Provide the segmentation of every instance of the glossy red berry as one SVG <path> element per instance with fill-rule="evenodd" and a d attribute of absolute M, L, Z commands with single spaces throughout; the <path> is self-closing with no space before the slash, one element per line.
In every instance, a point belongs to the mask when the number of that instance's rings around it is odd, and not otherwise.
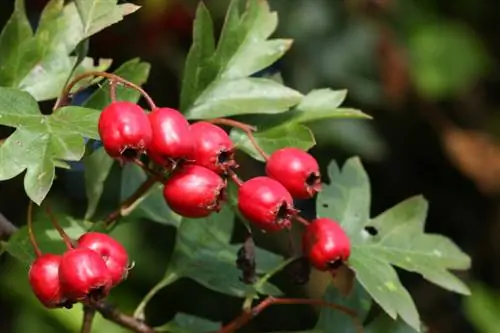
<path fill-rule="evenodd" d="M 191 135 L 193 139 L 193 152 L 191 159 L 195 161 L 195 163 L 218 173 L 225 173 L 228 169 L 237 165 L 234 159 L 234 145 L 229 136 L 223 129 L 218 126 L 208 122 L 200 121 L 191 125 Z"/>
<path fill-rule="evenodd" d="M 321 178 L 319 170 L 319 166 L 315 158 L 306 152 L 298 148 L 288 147 L 276 151 L 271 155 L 266 164 L 266 174 L 270 177 L 277 180 L 286 187 L 292 196 L 298 199 L 308 199 L 315 195 L 321 188 Z"/>
<path fill-rule="evenodd" d="M 310 223 L 307 227 L 303 236 L 303 248 L 304 252 L 308 257 L 312 265 L 317 269 L 322 271 L 333 270 L 349 259 L 351 246 L 349 238 L 340 225 L 332 219 L 326 218 L 318 218 Z"/>
<path fill-rule="evenodd" d="M 61 260 L 61 256 L 52 254 L 46 254 L 37 258 L 32 264 L 29 271 L 29 282 L 34 294 L 45 307 L 50 308 L 62 307 L 66 302 L 60 283 L 59 276 L 59 268 Z"/>
<path fill-rule="evenodd" d="M 147 152 L 149 157 L 156 163 L 163 166 L 170 165 L 173 160 L 188 158 L 192 154 L 193 144 L 190 132 L 190 125 L 184 116 L 177 110 L 165 107 L 153 110 L 148 116 L 151 124 L 153 134 L 151 144 Z"/>
<path fill-rule="evenodd" d="M 121 282 L 126 276 L 128 272 L 129 258 L 126 249 L 116 240 L 104 233 L 92 232 L 88 232 L 81 236 L 78 241 L 78 246 L 90 249 L 100 254 L 106 265 L 108 270 L 111 275 L 112 282 L 112 286 L 115 286 Z"/>
<path fill-rule="evenodd" d="M 69 298 L 76 301 L 84 300 L 88 297 L 94 300 L 98 300 L 108 296 L 112 283 L 111 275 L 106 266 L 100 254 L 90 249 L 81 247 L 67 251 L 62 257 L 59 269 L 59 279 L 65 295 Z"/>
<path fill-rule="evenodd" d="M 167 203 L 174 212 L 185 217 L 196 218 L 206 217 L 212 213 L 220 210 L 222 202 L 225 200 L 225 194 L 226 182 L 216 173 L 206 168 L 196 165 L 183 165 L 180 169 L 176 170 L 164 184 L 163 194 Z"/>
<path fill-rule="evenodd" d="M 98 131 L 105 150 L 111 157 L 123 159 L 132 159 L 140 155 L 150 144 L 152 137 L 152 132 L 150 123 L 146 114 L 142 108 L 136 104 L 126 101 L 118 101 L 110 104 L 101 112 L 98 124 Z"/>
<path fill-rule="evenodd" d="M 241 185 L 238 195 L 238 206 L 240 211 L 244 217 L 261 229 L 265 231 L 277 231 L 285 228 L 289 228 L 291 224 L 291 217 L 298 211 L 293 208 L 293 201 L 292 197 L 285 187 L 277 181 L 269 177 L 261 176 L 250 179 Z"/>

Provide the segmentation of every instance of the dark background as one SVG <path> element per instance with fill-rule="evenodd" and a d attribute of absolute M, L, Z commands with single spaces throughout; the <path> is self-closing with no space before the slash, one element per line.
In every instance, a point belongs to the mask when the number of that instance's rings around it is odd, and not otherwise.
<path fill-rule="evenodd" d="M 403 273 L 403 281 L 410 290 L 425 321 L 433 332 L 499 332 L 496 313 L 500 310 L 495 292 L 500 283 L 500 226 L 499 222 L 500 154 L 497 138 L 500 133 L 500 36 L 500 3 L 496 1 L 377 0 L 271 0 L 271 6 L 279 12 L 280 24 L 276 36 L 296 39 L 286 58 L 268 70 L 281 72 L 287 84 L 303 92 L 326 86 L 350 91 L 345 105 L 361 109 L 375 117 L 373 121 L 346 121 L 322 122 L 313 126 L 318 143 L 313 152 L 324 168 L 331 159 L 341 161 L 353 155 L 360 155 L 371 177 L 373 198 L 372 213 L 377 214 L 412 195 L 421 193 L 431 202 L 426 231 L 441 233 L 450 237 L 473 258 L 472 271 L 460 274 L 472 285 L 473 297 L 464 299 L 429 284 L 417 276 Z M 191 23 L 196 1 L 168 0 L 143 1 L 144 8 L 91 39 L 90 56 L 114 58 L 114 67 L 135 56 L 152 63 L 151 75 L 145 87 L 160 105 L 178 106 L 179 81 L 185 56 L 190 43 Z M 41 332 L 76 332 L 80 324 L 80 311 L 46 311 L 39 306 L 27 288 L 26 269 L 5 254 L 0 259 L 0 332 L 16 333 Z M 112 298 L 125 311 L 131 311 L 141 298 L 162 276 L 175 233 L 172 228 L 142 221 L 117 227 L 115 234 L 130 250 L 138 264 L 128 281 L 115 291 Z M 166 323 L 178 310 L 220 321 L 228 321 L 238 313 L 241 301 L 208 291 L 188 280 L 182 280 L 161 291 L 148 308 L 148 320 L 155 325 Z M 314 310 L 304 307 L 280 307 L 266 312 L 247 328 L 249 332 L 307 329 L 315 322 Z M 25 224 L 27 198 L 22 187 L 22 176 L 0 184 L 0 211 L 17 225 Z M 85 206 L 79 173 L 60 173 L 54 191 L 58 204 L 71 206 L 77 214 Z M 318 297 L 328 278 L 320 274 L 314 274 L 310 284 L 299 292 Z M 207 1 L 219 27 L 228 2 L 220 0 Z M 119 187 L 111 179 L 106 191 L 108 208 L 115 202 Z M 13 1 L 0 1 L 0 27 L 10 15 Z M 27 0 L 30 16 L 35 21 L 45 1 Z M 95 332 L 124 332 L 112 324 L 99 320 Z M 268 247 L 282 252 L 285 247 L 270 236 L 260 241 Z M 244 169 L 249 174 L 260 172 L 259 165 L 248 160 Z M 278 277 L 278 282 L 287 290 L 287 280 Z M 3 128 L 0 133 L 6 137 L 10 130 Z"/>

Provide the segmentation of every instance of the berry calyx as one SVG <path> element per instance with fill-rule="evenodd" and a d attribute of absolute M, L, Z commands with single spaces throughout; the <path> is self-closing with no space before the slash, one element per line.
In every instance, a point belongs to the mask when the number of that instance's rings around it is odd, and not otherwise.
<path fill-rule="evenodd" d="M 195 163 L 218 173 L 224 173 L 231 167 L 235 167 L 236 163 L 234 159 L 234 145 L 228 134 L 221 127 L 205 121 L 200 121 L 191 125 L 191 135 L 193 139 L 193 152 L 191 158 Z"/>
<path fill-rule="evenodd" d="M 308 199 L 315 195 L 321 188 L 321 178 L 319 170 L 319 166 L 315 158 L 308 153 L 298 148 L 289 147 L 275 151 L 269 158 L 266 164 L 266 174 L 270 177 L 280 182 L 290 193 L 294 197 L 298 199 Z"/>
<path fill-rule="evenodd" d="M 105 150 L 111 157 L 124 160 L 129 160 L 138 157 L 150 144 L 152 137 L 152 130 L 147 116 L 142 108 L 136 104 L 126 101 L 118 101 L 110 104 L 102 111 L 99 118 L 98 127 L 99 134 Z"/>
<path fill-rule="evenodd" d="M 156 163 L 163 166 L 169 166 L 175 160 L 188 158 L 192 154 L 193 144 L 190 131 L 190 125 L 184 116 L 177 110 L 164 107 L 155 109 L 148 115 L 152 130 L 152 140 L 147 152 L 149 157 Z"/>
<path fill-rule="evenodd" d="M 344 263 L 349 259 L 351 247 L 349 238 L 345 232 L 339 224 L 333 220 L 328 218 L 319 218 L 312 221 L 307 227 L 303 236 L 302 243 L 304 252 L 308 257 L 312 265 L 318 270 L 323 271 L 334 270 Z"/>
<path fill-rule="evenodd" d="M 93 300 L 99 300 L 107 296 L 111 288 L 112 282 L 111 275 L 106 266 L 100 254 L 88 248 L 81 247 L 67 251 L 62 257 L 59 269 L 59 278 L 64 293 L 69 298 L 76 301 L 80 301 L 89 298 Z"/>
<path fill-rule="evenodd" d="M 209 216 L 213 211 L 218 212 L 225 197 L 226 182 L 216 173 L 206 168 L 196 165 L 184 165 L 176 170 L 164 184 L 163 194 L 167 203 L 174 212 L 185 217 L 194 218 L 199 218 Z"/>
<path fill-rule="evenodd" d="M 128 270 L 129 258 L 126 249 L 117 241 L 108 235 L 103 233 L 93 232 L 87 232 L 78 239 L 78 247 L 88 248 L 100 254 L 111 276 L 112 286 L 116 286 L 118 284 L 127 276 Z"/>
<path fill-rule="evenodd" d="M 251 179 L 243 183 L 240 188 L 238 194 L 238 207 L 243 216 L 262 230 L 271 232 L 291 227 L 291 218 L 298 212 L 293 206 L 293 201 L 292 197 L 286 188 L 279 182 L 271 178 L 263 176 L 259 176 Z"/>
<path fill-rule="evenodd" d="M 61 256 L 52 254 L 44 254 L 39 257 L 31 264 L 28 275 L 30 285 L 34 294 L 45 307 L 50 308 L 54 308 L 66 306 L 67 300 L 64 296 L 59 279 L 59 268 L 61 260 Z"/>

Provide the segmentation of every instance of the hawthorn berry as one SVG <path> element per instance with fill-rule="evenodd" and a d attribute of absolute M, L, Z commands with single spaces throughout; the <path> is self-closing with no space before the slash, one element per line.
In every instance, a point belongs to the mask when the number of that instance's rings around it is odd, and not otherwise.
<path fill-rule="evenodd" d="M 117 241 L 108 235 L 103 233 L 95 232 L 87 232 L 78 239 L 78 247 L 82 247 L 90 249 L 100 254 L 111 276 L 112 282 L 112 286 L 115 286 L 121 282 L 126 276 L 128 272 L 129 257 L 125 248 Z"/>
<path fill-rule="evenodd" d="M 225 173 L 227 169 L 236 165 L 234 158 L 234 145 L 228 134 L 221 127 L 205 121 L 200 121 L 191 125 L 190 129 L 193 140 L 193 150 L 191 158 L 195 163 L 218 173 Z"/>
<path fill-rule="evenodd" d="M 111 157 L 124 160 L 136 158 L 148 147 L 152 139 L 152 131 L 150 123 L 147 116 L 142 108 L 136 104 L 126 101 L 118 101 L 110 104 L 101 112 L 98 124 L 98 131 L 105 150 Z"/>
<path fill-rule="evenodd" d="M 294 197 L 298 199 L 308 199 L 315 195 L 321 188 L 321 178 L 319 170 L 319 166 L 315 158 L 308 153 L 300 149 L 291 147 L 276 150 L 269 158 L 266 164 L 266 174 L 270 177 L 280 182 L 290 193 Z"/>
<path fill-rule="evenodd" d="M 190 164 L 187 164 L 176 170 L 164 184 L 163 194 L 167 203 L 174 212 L 185 217 L 194 218 L 199 218 L 209 216 L 213 211 L 218 212 L 225 197 L 226 182 L 216 173 L 204 167 Z"/>
<path fill-rule="evenodd" d="M 174 109 L 163 107 L 165 108 L 158 108 L 149 113 L 148 117 L 152 128 L 152 140 L 147 152 L 149 157 L 156 163 L 163 166 L 169 166 L 173 160 L 183 159 L 187 158 L 192 154 L 193 144 L 190 132 L 190 125 L 184 116 L 178 111 Z"/>
<path fill-rule="evenodd" d="M 76 301 L 80 301 L 89 298 L 95 300 L 102 299 L 108 295 L 112 285 L 112 277 L 105 263 L 100 254 L 90 249 L 83 247 L 68 250 L 62 257 L 59 269 L 59 278 L 64 293 L 69 298 Z"/>
<path fill-rule="evenodd" d="M 319 218 L 312 221 L 307 227 L 303 236 L 302 243 L 304 252 L 308 257 L 313 267 L 321 271 L 333 270 L 337 268 L 343 263 L 347 261 L 350 255 L 351 246 L 349 238 L 340 225 L 332 219 L 326 218 Z"/>
<path fill-rule="evenodd" d="M 53 254 L 44 254 L 39 257 L 31 264 L 28 275 L 30 285 L 34 294 L 45 307 L 50 308 L 55 308 L 64 306 L 67 301 L 63 294 L 59 278 L 59 268 L 61 260 L 61 256 Z"/>
<path fill-rule="evenodd" d="M 263 176 L 259 176 L 251 179 L 243 183 L 239 189 L 238 196 L 238 207 L 243 216 L 262 230 L 271 232 L 291 227 L 291 217 L 298 212 L 293 206 L 293 201 L 292 197 L 286 188 L 279 182 L 271 178 Z"/>

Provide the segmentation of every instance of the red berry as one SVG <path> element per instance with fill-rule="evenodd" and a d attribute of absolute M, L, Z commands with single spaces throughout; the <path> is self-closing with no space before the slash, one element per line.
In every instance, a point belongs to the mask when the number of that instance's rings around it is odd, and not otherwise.
<path fill-rule="evenodd" d="M 220 210 L 222 202 L 225 200 L 225 194 L 226 182 L 216 173 L 204 167 L 195 165 L 183 165 L 180 169 L 176 170 L 164 184 L 163 194 L 167 203 L 173 211 L 185 217 L 196 218 L 206 217 L 212 213 Z"/>
<path fill-rule="evenodd" d="M 126 276 L 128 272 L 129 257 L 125 248 L 116 240 L 104 233 L 92 232 L 88 232 L 81 236 L 78 241 L 78 246 L 90 249 L 100 254 L 106 265 L 108 270 L 111 275 L 112 282 L 112 286 L 115 286 L 121 282 Z"/>
<path fill-rule="evenodd" d="M 191 133 L 193 140 L 193 153 L 191 157 L 195 162 L 195 163 L 218 173 L 225 173 L 229 167 L 236 166 L 234 158 L 234 146 L 228 134 L 220 127 L 211 123 L 203 121 L 199 121 L 191 125 Z"/>
<path fill-rule="evenodd" d="M 125 159 L 132 159 L 140 155 L 150 144 L 152 137 L 152 130 L 147 116 L 142 108 L 136 104 L 126 101 L 112 102 L 101 112 L 98 125 L 98 129 L 101 140 L 106 151 L 111 157 Z"/>
<path fill-rule="evenodd" d="M 112 282 L 111 275 L 106 266 L 100 254 L 87 248 L 82 247 L 70 250 L 63 255 L 59 269 L 59 279 L 64 293 L 73 300 L 78 301 L 86 299 L 87 297 L 96 300 L 102 299 L 108 295 L 111 288 Z"/>
<path fill-rule="evenodd" d="M 321 179 L 319 170 L 319 166 L 315 158 L 306 152 L 296 148 L 289 147 L 278 150 L 273 153 L 268 160 L 266 166 L 266 172 L 268 176 L 279 181 L 290 192 L 293 197 L 300 199 L 306 199 L 310 198 L 321 189 Z"/>
<path fill-rule="evenodd" d="M 46 308 L 54 308 L 64 306 L 66 299 L 63 294 L 59 278 L 59 268 L 61 260 L 61 256 L 52 254 L 46 254 L 37 258 L 32 264 L 29 271 L 29 282 L 34 294 Z"/>
<path fill-rule="evenodd" d="M 187 158 L 192 154 L 193 144 L 190 132 L 190 125 L 184 116 L 177 110 L 169 108 L 159 108 L 154 110 L 149 114 L 149 118 L 151 125 L 153 134 L 151 144 L 148 150 L 148 156 L 156 163 L 163 166 L 169 166 L 172 160 Z"/>
<path fill-rule="evenodd" d="M 347 261 L 350 255 L 350 239 L 339 224 L 331 219 L 327 218 L 319 218 L 309 223 L 303 236 L 303 248 L 305 253 L 308 257 L 312 265 L 319 270 L 324 271 L 331 270 L 336 268 L 343 263 Z"/>
<path fill-rule="evenodd" d="M 293 208 L 293 200 L 286 188 L 277 181 L 269 177 L 259 176 L 251 179 L 242 184 L 239 190 L 238 197 L 238 207 L 243 216 L 260 228 L 265 231 L 277 231 L 285 228 L 289 228 L 291 224 L 291 217 L 298 211 Z"/>

